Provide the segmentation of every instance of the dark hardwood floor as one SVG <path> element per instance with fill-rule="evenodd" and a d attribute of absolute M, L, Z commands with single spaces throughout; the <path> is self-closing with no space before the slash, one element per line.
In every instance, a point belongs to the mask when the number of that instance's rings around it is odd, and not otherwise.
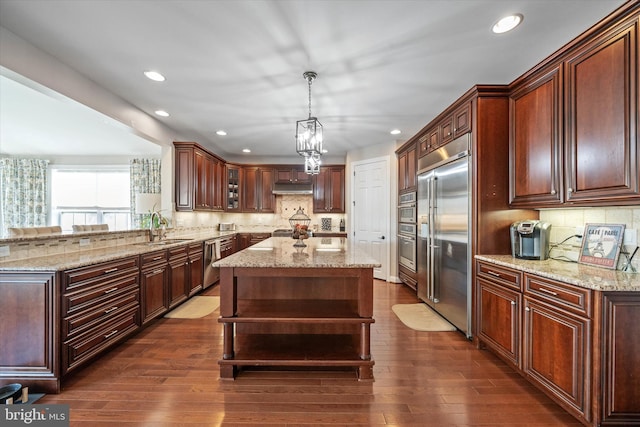
<path fill-rule="evenodd" d="M 477 350 L 460 332 L 416 332 L 404 326 L 390 309 L 393 304 L 418 302 L 407 286 L 375 280 L 375 322 L 372 326 L 372 354 L 375 360 L 374 382 L 358 382 L 353 372 L 243 371 L 235 381 L 220 381 L 217 361 L 221 355 L 222 343 L 221 325 L 217 323 L 218 311 L 202 319 L 158 319 L 153 324 L 67 379 L 60 395 L 46 395 L 38 403 L 64 403 L 70 405 L 71 426 L 260 426 L 421 426 L 518 426 L 535 427 L 581 426 L 577 421 L 489 352 Z M 216 285 L 204 293 L 214 295 L 219 292 Z"/>

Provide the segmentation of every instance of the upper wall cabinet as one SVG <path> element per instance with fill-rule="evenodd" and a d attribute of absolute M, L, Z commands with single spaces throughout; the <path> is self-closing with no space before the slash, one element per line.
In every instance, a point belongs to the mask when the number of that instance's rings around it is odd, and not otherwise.
<path fill-rule="evenodd" d="M 541 204 L 554 205 L 563 203 L 562 166 L 562 123 L 561 72 L 558 66 L 525 84 L 512 92 L 509 103 L 510 113 L 510 160 L 512 167 L 510 177 L 510 204 L 524 206 Z"/>
<path fill-rule="evenodd" d="M 320 173 L 313 176 L 314 183 L 313 194 L 313 213 L 345 213 L 345 168 L 343 164 L 338 166 L 328 166 L 320 168 Z"/>
<path fill-rule="evenodd" d="M 417 185 L 417 147 L 415 142 L 407 147 L 403 147 L 397 152 L 398 164 L 398 192 L 401 193 L 413 191 L 416 191 Z"/>
<path fill-rule="evenodd" d="M 242 189 L 242 194 L 241 203 L 243 212 L 266 213 L 271 213 L 275 212 L 275 196 L 273 195 L 274 169 L 267 167 L 243 167 L 243 178 L 241 183 Z"/>
<path fill-rule="evenodd" d="M 635 19 L 613 36 L 602 36 L 572 55 L 566 62 L 566 140 L 565 144 L 566 162 L 566 197 L 568 202 L 596 201 L 605 200 L 609 203 L 631 199 L 637 203 L 640 196 L 640 183 L 638 177 L 638 137 L 637 133 L 638 119 L 638 20 Z"/>
<path fill-rule="evenodd" d="M 225 181 L 224 172 L 224 164 L 221 160 L 207 152 L 195 143 L 189 142 L 173 142 L 176 149 L 175 158 L 175 189 L 176 211 L 183 211 L 201 210 L 210 211 L 221 211 L 223 207 L 223 189 Z"/>
<path fill-rule="evenodd" d="M 419 156 L 421 157 L 443 145 L 464 134 L 471 131 L 471 103 L 468 102 L 461 105 L 454 111 L 444 116 L 433 126 L 429 128 L 423 133 L 418 142 Z"/>
<path fill-rule="evenodd" d="M 306 173 L 303 166 L 279 166 L 275 168 L 275 184 L 311 184 L 312 180 L 311 175 Z"/>
<path fill-rule="evenodd" d="M 512 207 L 532 207 L 622 205 L 637 204 L 640 199 L 638 128 L 638 100 L 640 96 L 638 88 L 638 12 L 633 16 L 606 27 L 582 44 L 561 54 L 556 60 L 513 84 L 510 99 L 510 203 Z"/>

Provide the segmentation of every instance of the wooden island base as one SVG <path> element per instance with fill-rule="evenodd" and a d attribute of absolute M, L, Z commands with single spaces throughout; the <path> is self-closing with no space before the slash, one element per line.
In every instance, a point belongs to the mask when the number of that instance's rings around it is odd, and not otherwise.
<path fill-rule="evenodd" d="M 358 380 L 373 380 L 373 362 L 370 352 L 370 326 L 373 322 L 373 268 L 276 268 L 226 267 L 221 268 L 220 292 L 221 299 L 219 323 L 223 323 L 224 342 L 222 358 L 219 362 L 221 379 L 234 379 L 242 367 L 280 367 L 284 369 L 325 369 L 329 368 L 342 369 L 355 368 Z"/>

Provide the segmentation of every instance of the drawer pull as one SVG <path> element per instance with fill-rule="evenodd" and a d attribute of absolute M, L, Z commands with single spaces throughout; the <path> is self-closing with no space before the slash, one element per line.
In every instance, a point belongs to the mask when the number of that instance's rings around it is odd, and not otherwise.
<path fill-rule="evenodd" d="M 158 257 L 154 257 L 152 260 L 154 261 L 159 260 L 163 258 L 163 256 L 156 256 Z"/>
<path fill-rule="evenodd" d="M 118 309 L 118 306 L 113 306 L 115 307 L 112 307 L 108 309 L 104 310 L 104 313 L 107 314 L 114 311 Z"/>
<path fill-rule="evenodd" d="M 117 266 L 116 268 L 112 268 L 107 270 L 105 270 L 103 274 L 107 274 L 112 273 L 118 271 L 118 270 Z"/>
<path fill-rule="evenodd" d="M 108 294 L 118 290 L 118 287 L 114 287 L 104 291 L 104 294 Z"/>
<path fill-rule="evenodd" d="M 151 275 L 152 274 L 159 274 L 163 272 L 163 269 L 159 269 L 152 271 Z"/>
<path fill-rule="evenodd" d="M 487 273 L 496 277 L 501 277 L 501 275 L 500 274 L 490 270 L 487 270 Z"/>
<path fill-rule="evenodd" d="M 104 335 L 104 338 L 107 339 L 118 333 L 118 330 L 115 330 L 106 335 Z"/>
<path fill-rule="evenodd" d="M 559 295 L 556 292 L 540 287 L 539 290 L 539 291 L 555 296 Z"/>

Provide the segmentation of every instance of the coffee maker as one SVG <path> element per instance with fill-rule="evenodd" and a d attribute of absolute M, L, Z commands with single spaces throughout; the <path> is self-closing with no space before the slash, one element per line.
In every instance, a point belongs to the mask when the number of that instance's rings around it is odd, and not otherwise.
<path fill-rule="evenodd" d="M 547 222 L 536 220 L 525 220 L 515 222 L 510 226 L 512 253 L 512 257 L 531 260 L 546 260 L 549 250 L 549 241 L 551 224 Z"/>

